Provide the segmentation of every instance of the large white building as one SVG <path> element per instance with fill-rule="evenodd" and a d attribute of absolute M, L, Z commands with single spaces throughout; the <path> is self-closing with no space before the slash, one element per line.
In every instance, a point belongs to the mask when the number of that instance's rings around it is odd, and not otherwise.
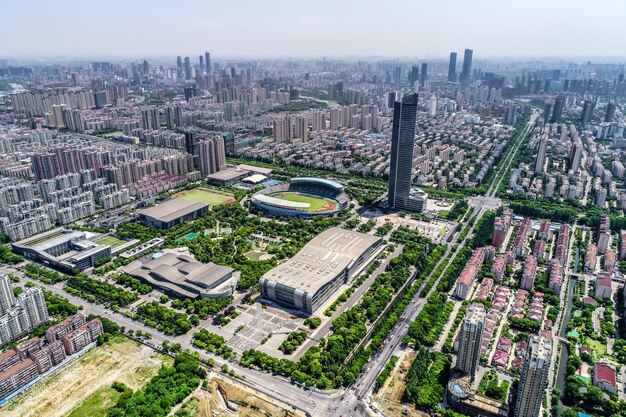
<path fill-rule="evenodd" d="M 369 263 L 373 255 L 382 244 L 382 238 L 335 227 L 327 230 L 315 237 L 290 259 L 264 274 L 260 280 L 260 289 L 262 296 L 286 307 L 312 313 L 323 305 L 337 290 L 340 286 L 349 282 L 357 271 Z"/>

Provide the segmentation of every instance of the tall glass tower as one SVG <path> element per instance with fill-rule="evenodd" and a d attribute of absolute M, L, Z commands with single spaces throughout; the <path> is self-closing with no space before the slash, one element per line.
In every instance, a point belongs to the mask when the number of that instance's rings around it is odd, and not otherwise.
<path fill-rule="evenodd" d="M 465 49 L 464 54 L 464 58 L 462 71 L 460 79 L 461 83 L 466 85 L 470 84 L 471 78 L 472 60 L 473 54 L 473 50 L 469 49 Z"/>
<path fill-rule="evenodd" d="M 413 150 L 415 137 L 418 94 L 413 93 L 405 96 L 399 101 L 395 101 L 394 106 L 393 127 L 391 145 L 391 157 L 389 179 L 388 202 L 389 207 L 394 209 L 411 210 L 416 210 L 412 206 L 410 197 L 412 177 Z"/>

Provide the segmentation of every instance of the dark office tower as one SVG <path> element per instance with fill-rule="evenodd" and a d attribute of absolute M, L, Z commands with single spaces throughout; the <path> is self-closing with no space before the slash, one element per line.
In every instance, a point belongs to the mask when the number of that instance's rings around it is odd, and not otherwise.
<path fill-rule="evenodd" d="M 420 81 L 420 88 L 424 89 L 425 82 L 427 78 L 427 63 L 423 63 L 421 64 Z"/>
<path fill-rule="evenodd" d="M 205 51 L 205 59 L 206 71 L 208 75 L 211 71 L 211 64 L 210 53 Z"/>
<path fill-rule="evenodd" d="M 394 75 L 394 84 L 399 86 L 401 78 L 402 68 L 398 66 L 398 67 L 395 68 Z"/>
<path fill-rule="evenodd" d="M 544 127 L 546 123 L 548 123 L 552 110 L 552 104 L 548 102 L 546 102 L 544 106 L 543 116 L 544 122 Z"/>
<path fill-rule="evenodd" d="M 191 79 L 192 73 L 191 65 L 189 57 L 185 57 L 184 64 L 185 74 L 185 78 L 187 79 Z"/>
<path fill-rule="evenodd" d="M 142 66 L 143 74 L 149 74 L 149 65 L 148 61 L 144 59 Z"/>
<path fill-rule="evenodd" d="M 471 80 L 472 60 L 473 54 L 473 50 L 469 49 L 465 49 L 464 54 L 464 58 L 462 72 L 460 78 L 461 83 L 465 85 L 470 84 Z"/>
<path fill-rule="evenodd" d="M 557 123 L 557 124 L 561 122 L 562 115 L 565 103 L 565 99 L 563 96 L 559 96 L 555 99 L 554 104 L 554 106 L 551 119 L 550 118 L 550 123 Z"/>
<path fill-rule="evenodd" d="M 607 122 L 612 122 L 614 118 L 615 110 L 615 106 L 616 108 L 615 102 L 611 100 L 608 104 L 607 104 L 605 117 L 604 121 Z"/>
<path fill-rule="evenodd" d="M 108 105 L 107 95 L 106 91 L 100 91 L 94 93 L 94 99 L 95 107 L 98 108 L 102 108 Z"/>
<path fill-rule="evenodd" d="M 550 87 L 550 81 L 548 80 L 546 80 L 544 84 L 544 91 L 545 93 L 549 93 Z"/>
<path fill-rule="evenodd" d="M 405 96 L 399 101 L 394 102 L 393 126 L 391 144 L 391 156 L 389 178 L 388 201 L 389 207 L 395 209 L 411 209 L 410 194 L 412 179 L 413 151 L 415 138 L 418 95 L 414 93 Z"/>
<path fill-rule="evenodd" d="M 409 82 L 412 87 L 418 80 L 419 78 L 419 68 L 416 66 L 412 66 L 412 68 L 410 72 L 409 73 Z"/>
<path fill-rule="evenodd" d="M 583 109 L 581 115 L 581 122 L 583 126 L 587 126 L 590 122 L 591 121 L 594 109 L 594 102 L 590 100 L 585 100 L 584 102 Z"/>
<path fill-rule="evenodd" d="M 387 94 L 387 107 L 389 108 L 393 108 L 396 100 L 396 92 L 391 92 Z"/>
<path fill-rule="evenodd" d="M 623 73 L 619 75 L 618 79 L 618 83 L 622 83 L 624 80 L 624 75 Z"/>
<path fill-rule="evenodd" d="M 198 96 L 197 95 L 197 91 L 196 86 L 188 86 L 190 87 L 185 87 L 184 90 L 185 100 L 189 102 L 190 98 Z"/>
<path fill-rule="evenodd" d="M 182 71 L 182 67 L 183 67 L 182 63 L 182 59 L 181 56 L 177 56 L 177 69 L 180 73 Z"/>
<path fill-rule="evenodd" d="M 199 139 L 196 133 L 193 129 L 179 129 L 185 136 L 185 148 L 186 152 L 192 155 L 197 155 L 197 148 Z"/>
<path fill-rule="evenodd" d="M 569 89 L 570 81 L 571 80 L 568 79 L 564 80 L 563 89 L 564 92 L 567 92 Z"/>
<path fill-rule="evenodd" d="M 201 54 L 199 57 L 199 64 L 200 74 L 204 73 L 204 66 L 203 57 Z"/>
<path fill-rule="evenodd" d="M 448 80 L 450 82 L 456 82 L 457 78 L 456 71 L 457 52 L 451 52 L 449 61 Z"/>

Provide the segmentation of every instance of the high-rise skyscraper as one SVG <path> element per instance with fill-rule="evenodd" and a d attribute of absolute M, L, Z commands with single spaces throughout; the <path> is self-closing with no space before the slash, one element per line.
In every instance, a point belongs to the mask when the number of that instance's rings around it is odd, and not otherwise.
<path fill-rule="evenodd" d="M 540 174 L 544 172 L 544 166 L 546 157 L 547 149 L 547 141 L 546 137 L 541 137 L 539 141 L 537 155 L 535 160 L 535 164 L 534 171 L 536 174 Z"/>
<path fill-rule="evenodd" d="M 571 145 L 568 161 L 568 168 L 571 173 L 576 173 L 580 167 L 581 160 L 582 154 L 582 144 L 580 143 L 580 139 L 579 139 Z"/>
<path fill-rule="evenodd" d="M 224 141 L 222 137 L 214 136 L 215 137 L 206 138 L 199 141 L 197 147 L 198 148 L 199 164 L 201 173 L 205 176 L 223 170 L 226 166 Z"/>
<path fill-rule="evenodd" d="M 562 115 L 565 103 L 565 98 L 562 96 L 558 96 L 555 98 L 552 116 L 550 120 L 550 123 L 557 123 L 557 124 L 561 122 Z"/>
<path fill-rule="evenodd" d="M 205 65 L 207 74 L 209 74 L 211 71 L 211 64 L 210 53 L 207 51 L 205 51 Z"/>
<path fill-rule="evenodd" d="M 395 68 L 394 73 L 394 83 L 397 87 L 400 83 L 402 71 L 402 68 L 399 66 Z"/>
<path fill-rule="evenodd" d="M 423 63 L 421 64 L 420 81 L 420 88 L 424 89 L 425 82 L 427 78 L 427 63 Z"/>
<path fill-rule="evenodd" d="M 456 368 L 469 375 L 473 378 L 477 372 L 480 358 L 480 354 L 482 335 L 485 319 L 485 311 L 482 304 L 475 303 L 468 306 L 467 310 L 460 329 L 459 351 L 457 357 Z"/>
<path fill-rule="evenodd" d="M 2 275 L 0 278 L 0 316 L 5 314 L 12 309 L 16 302 L 13 291 L 10 284 L 10 278 L 6 275 Z"/>
<path fill-rule="evenodd" d="M 518 386 L 517 399 L 514 416 L 517 417 L 538 417 L 540 413 L 543 397 L 546 388 L 551 359 L 552 341 L 545 336 L 533 335 L 530 339 Z"/>
<path fill-rule="evenodd" d="M 455 52 L 451 52 L 450 55 L 449 62 L 448 77 L 448 81 L 451 82 L 456 82 L 457 80 L 456 69 L 457 53 Z"/>
<path fill-rule="evenodd" d="M 409 73 L 409 83 L 412 87 L 419 79 L 419 68 L 415 65 L 414 65 Z"/>
<path fill-rule="evenodd" d="M 41 289 L 37 287 L 33 287 L 25 290 L 18 296 L 18 304 L 26 312 L 32 329 L 49 320 L 49 317 L 43 293 Z"/>
<path fill-rule="evenodd" d="M 200 74 L 204 73 L 204 67 L 203 56 L 201 55 L 199 55 L 199 66 Z"/>
<path fill-rule="evenodd" d="M 388 200 L 389 207 L 393 209 L 416 211 L 422 211 L 426 202 L 426 194 L 419 190 L 413 196 L 411 191 L 413 157 L 416 126 L 416 120 L 418 96 L 415 92 L 405 96 L 394 104 L 393 124 L 391 146 L 391 156 L 389 177 Z"/>
<path fill-rule="evenodd" d="M 607 122 L 612 122 L 614 117 L 615 111 L 615 103 L 612 99 L 606 106 L 606 112 L 604 121 Z"/>
<path fill-rule="evenodd" d="M 192 71 L 191 67 L 190 58 L 189 57 L 185 57 L 184 63 L 185 77 L 187 79 L 191 79 L 192 77 Z"/>
<path fill-rule="evenodd" d="M 585 100 L 584 102 L 583 109 L 581 115 L 581 122 L 583 126 L 585 126 L 589 124 L 592 118 L 593 113 L 595 105 L 595 103 L 591 100 Z"/>
<path fill-rule="evenodd" d="M 471 83 L 472 73 L 471 75 L 472 66 L 473 50 L 469 49 L 465 49 L 464 54 L 464 58 L 461 76 L 460 75 L 460 80 L 462 84 L 467 85 Z"/>

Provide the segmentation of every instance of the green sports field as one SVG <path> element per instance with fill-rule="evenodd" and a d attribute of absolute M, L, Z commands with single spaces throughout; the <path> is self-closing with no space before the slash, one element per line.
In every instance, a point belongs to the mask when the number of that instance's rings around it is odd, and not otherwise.
<path fill-rule="evenodd" d="M 289 201 L 305 203 L 309 204 L 308 212 L 324 212 L 336 209 L 338 205 L 337 201 L 333 199 L 320 196 L 290 191 L 280 192 L 270 194 L 271 197 Z"/>
<path fill-rule="evenodd" d="M 227 204 L 235 201 L 235 197 L 229 195 L 216 192 L 200 188 L 195 189 L 182 191 L 173 195 L 172 198 L 183 198 L 183 199 L 195 202 L 209 203 L 211 205 L 218 205 Z"/>
<path fill-rule="evenodd" d="M 111 245 L 112 248 L 116 248 L 115 247 L 123 244 L 126 243 L 126 242 L 113 236 L 108 235 L 110 236 L 105 236 L 100 238 L 96 240 L 96 243 L 104 245 Z"/>

